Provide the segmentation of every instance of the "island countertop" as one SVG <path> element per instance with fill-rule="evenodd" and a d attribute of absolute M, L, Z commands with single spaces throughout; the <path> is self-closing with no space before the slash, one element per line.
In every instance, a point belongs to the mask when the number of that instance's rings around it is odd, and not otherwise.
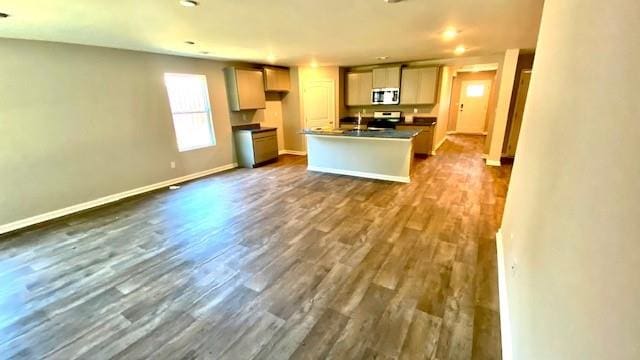
<path fill-rule="evenodd" d="M 420 131 L 402 131 L 390 129 L 388 130 L 350 130 L 336 129 L 330 130 L 326 129 L 322 130 L 307 129 L 303 129 L 302 133 L 308 135 L 320 135 L 344 137 L 367 138 L 406 139 L 411 139 L 420 133 Z"/>

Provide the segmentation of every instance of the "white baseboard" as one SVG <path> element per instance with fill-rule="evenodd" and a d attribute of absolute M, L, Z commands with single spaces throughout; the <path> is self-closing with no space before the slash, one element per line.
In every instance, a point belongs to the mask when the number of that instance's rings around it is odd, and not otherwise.
<path fill-rule="evenodd" d="M 436 155 L 437 150 L 442 146 L 447 139 L 446 135 L 445 135 L 442 140 L 438 143 L 432 151 L 432 155 Z"/>
<path fill-rule="evenodd" d="M 486 159 L 486 165 L 490 166 L 494 166 L 499 167 L 501 166 L 501 161 L 499 160 L 494 160 Z"/>
<path fill-rule="evenodd" d="M 510 322 L 510 317 L 508 303 L 508 298 L 506 282 L 506 273 L 502 232 L 500 228 L 496 234 L 497 263 L 498 271 L 498 281 L 499 299 L 500 317 L 501 333 L 502 355 L 502 360 L 512 360 L 512 342 Z"/>
<path fill-rule="evenodd" d="M 313 166 L 308 166 L 306 170 L 311 171 L 330 173 L 333 174 L 344 175 L 367 178 L 374 179 L 390 181 L 406 183 L 410 183 L 410 176 L 405 177 L 380 174 L 364 172 L 347 170 L 330 168 Z"/>
<path fill-rule="evenodd" d="M 0 226 L 0 234 L 9 232 L 64 216 L 117 201 L 129 197 L 187 181 L 235 168 L 239 165 L 236 162 L 211 169 L 168 180 L 107 196 L 79 204 L 56 210 L 24 219 L 1 225 Z"/>
<path fill-rule="evenodd" d="M 279 150 L 279 155 L 285 155 L 283 154 L 302 156 L 306 156 L 308 152 L 304 151 L 288 150 Z"/>

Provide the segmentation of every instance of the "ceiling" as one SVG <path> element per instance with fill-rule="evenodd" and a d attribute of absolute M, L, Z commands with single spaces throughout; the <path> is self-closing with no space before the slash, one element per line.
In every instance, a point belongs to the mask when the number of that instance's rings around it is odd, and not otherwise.
<path fill-rule="evenodd" d="M 355 65 L 452 57 L 454 48 L 462 43 L 467 49 L 465 56 L 493 54 L 511 48 L 535 48 L 543 0 L 406 0 L 391 4 L 376 0 L 199 0 L 200 6 L 193 8 L 182 7 L 177 0 L 0 0 L 0 11 L 12 15 L 0 21 L 0 37 L 43 40 L 110 47 L 195 57 L 238 60 L 286 65 L 310 64 L 313 60 L 322 65 Z M 450 25 L 460 30 L 458 37 L 450 42 L 443 41 L 440 33 Z M 376 60 L 377 56 L 389 56 L 387 60 Z M 184 41 L 194 41 L 195 45 L 187 45 Z"/>

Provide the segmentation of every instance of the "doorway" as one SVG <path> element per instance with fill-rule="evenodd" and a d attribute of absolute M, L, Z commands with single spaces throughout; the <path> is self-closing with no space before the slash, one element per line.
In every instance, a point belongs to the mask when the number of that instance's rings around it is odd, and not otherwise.
<path fill-rule="evenodd" d="M 449 122 L 447 128 L 449 134 L 456 133 L 478 135 L 486 135 L 490 120 L 495 109 L 496 96 L 495 85 L 497 70 L 466 71 L 462 70 L 458 70 L 453 78 L 449 111 Z"/>
<path fill-rule="evenodd" d="M 303 90 L 304 124 L 304 128 L 333 128 L 335 123 L 335 85 L 333 80 L 312 80 L 304 82 Z"/>
<path fill-rule="evenodd" d="M 479 134 L 483 134 L 485 131 L 486 118 L 491 86 L 491 80 L 462 80 L 460 88 L 460 99 L 458 107 L 458 120 L 456 126 L 456 133 Z"/>

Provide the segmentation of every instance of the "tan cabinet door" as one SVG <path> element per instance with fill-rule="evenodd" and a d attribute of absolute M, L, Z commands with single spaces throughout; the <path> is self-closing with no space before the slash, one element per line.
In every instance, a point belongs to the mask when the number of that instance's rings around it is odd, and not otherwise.
<path fill-rule="evenodd" d="M 372 70 L 372 85 L 374 89 L 379 88 L 386 88 L 387 80 L 387 74 L 388 76 L 387 68 L 377 68 Z"/>
<path fill-rule="evenodd" d="M 373 78 L 372 82 L 372 86 L 374 89 L 379 88 L 399 88 L 400 84 L 400 75 L 401 77 L 400 67 L 391 67 L 379 68 L 373 69 L 372 74 Z"/>
<path fill-rule="evenodd" d="M 400 104 L 417 104 L 418 93 L 420 86 L 420 68 L 408 68 L 402 70 L 402 78 L 400 98 Z"/>
<path fill-rule="evenodd" d="M 254 138 L 253 141 L 254 159 L 255 163 L 259 163 L 278 157 L 278 152 L 277 137 L 273 134 L 275 136 L 271 136 L 259 138 Z"/>
<path fill-rule="evenodd" d="M 350 106 L 371 105 L 372 76 L 372 72 L 358 72 L 356 73 L 347 73 L 347 92 L 346 105 Z"/>
<path fill-rule="evenodd" d="M 367 72 L 365 73 L 361 73 L 360 77 L 359 88 L 360 86 L 359 93 L 359 105 L 371 105 L 372 80 L 372 76 L 373 76 L 371 72 Z"/>
<path fill-rule="evenodd" d="M 360 78 L 359 73 L 347 73 L 347 94 L 346 105 L 350 106 L 359 105 L 360 97 L 359 99 L 360 85 Z"/>
<path fill-rule="evenodd" d="M 417 98 L 416 99 L 416 103 L 421 104 L 434 104 L 437 102 L 436 99 L 438 79 L 439 69 L 436 67 L 429 68 L 424 68 L 420 69 L 419 89 Z"/>
<path fill-rule="evenodd" d="M 407 68 L 402 70 L 401 94 L 401 104 L 411 105 L 416 104 L 436 104 L 437 89 L 439 70 L 437 67 L 427 67 L 425 68 Z"/>
<path fill-rule="evenodd" d="M 433 128 L 429 126 L 420 126 L 400 125 L 396 127 L 396 130 L 405 131 L 421 131 L 414 139 L 414 153 L 423 155 L 427 155 L 431 154 L 433 139 Z"/>
<path fill-rule="evenodd" d="M 400 67 L 389 67 L 391 68 L 387 68 L 387 88 L 399 88 L 400 86 L 401 71 Z"/>
<path fill-rule="evenodd" d="M 265 108 L 265 98 L 263 78 L 263 73 L 259 70 L 236 69 L 236 76 L 239 105 L 241 109 L 258 109 Z"/>
<path fill-rule="evenodd" d="M 285 69 L 273 68 L 264 68 L 265 84 L 265 91 L 290 91 L 290 82 L 289 71 Z"/>

